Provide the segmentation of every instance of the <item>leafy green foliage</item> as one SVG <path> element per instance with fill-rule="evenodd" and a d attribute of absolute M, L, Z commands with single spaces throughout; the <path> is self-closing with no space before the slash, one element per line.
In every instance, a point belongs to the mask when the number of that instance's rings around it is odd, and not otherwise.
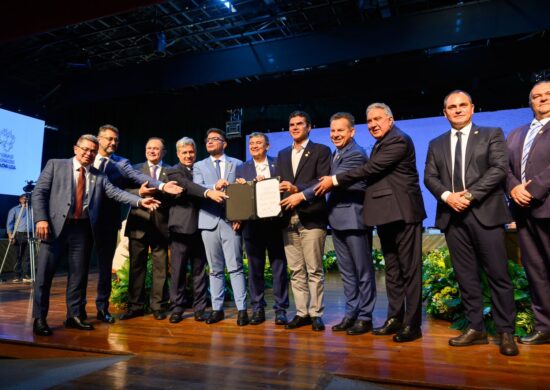
<path fill-rule="evenodd" d="M 426 312 L 432 316 L 453 322 L 450 328 L 464 330 L 468 325 L 461 300 L 459 288 L 448 249 L 444 248 L 431 251 L 423 257 L 423 265 L 422 280 L 423 284 L 422 291 L 423 300 L 426 301 Z M 517 313 L 515 321 L 515 333 L 520 336 L 533 332 L 534 319 L 531 307 L 531 301 L 524 269 L 516 263 L 508 260 L 508 270 L 514 289 L 514 296 Z M 479 272 L 483 298 L 483 313 L 486 330 L 493 335 L 496 329 L 492 314 L 492 304 L 487 274 L 480 268 Z"/>
<path fill-rule="evenodd" d="M 116 273 L 116 278 L 112 280 L 112 289 L 110 301 L 117 310 L 126 310 L 128 303 L 128 297 L 129 275 L 130 263 L 127 257 L 121 268 Z M 146 309 L 148 309 L 150 293 L 152 285 L 152 258 L 150 253 L 147 262 L 147 268 L 145 284 L 146 296 Z"/>

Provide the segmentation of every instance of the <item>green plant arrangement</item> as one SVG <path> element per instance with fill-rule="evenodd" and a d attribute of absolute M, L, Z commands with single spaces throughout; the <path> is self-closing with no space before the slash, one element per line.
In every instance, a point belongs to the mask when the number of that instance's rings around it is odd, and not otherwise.
<path fill-rule="evenodd" d="M 380 249 L 373 249 L 372 252 L 372 258 L 375 271 L 383 271 L 385 266 L 385 263 L 383 255 Z"/>
<path fill-rule="evenodd" d="M 126 310 L 128 303 L 128 297 L 129 275 L 130 263 L 128 258 L 126 258 L 121 268 L 116 273 L 116 277 L 112 281 L 112 288 L 110 301 L 117 310 Z M 150 292 L 152 285 L 152 261 L 151 254 L 148 254 L 147 267 L 145 286 L 146 294 L 146 306 L 148 306 Z"/>
<path fill-rule="evenodd" d="M 444 248 L 431 251 L 423 257 L 422 287 L 423 299 L 426 303 L 426 312 L 434 317 L 444 319 L 452 322 L 451 328 L 460 330 L 464 330 L 468 325 L 465 315 L 455 274 L 451 261 L 448 249 Z M 508 260 L 508 271 L 514 287 L 514 296 L 517 313 L 515 321 L 515 334 L 519 336 L 531 333 L 534 328 L 534 318 L 531 308 L 531 301 L 524 269 L 518 264 Z M 480 277 L 483 294 L 483 308 L 485 327 L 489 333 L 494 334 L 496 329 L 492 315 L 492 306 L 487 274 L 480 269 Z"/>

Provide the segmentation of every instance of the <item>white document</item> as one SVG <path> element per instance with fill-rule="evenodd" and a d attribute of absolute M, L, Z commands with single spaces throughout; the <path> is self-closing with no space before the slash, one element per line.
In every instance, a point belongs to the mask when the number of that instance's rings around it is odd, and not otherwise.
<path fill-rule="evenodd" d="M 281 201 L 279 186 L 279 180 L 275 179 L 268 179 L 260 181 L 255 184 L 256 208 L 256 213 L 259 218 L 277 217 L 281 212 L 280 200 Z"/>

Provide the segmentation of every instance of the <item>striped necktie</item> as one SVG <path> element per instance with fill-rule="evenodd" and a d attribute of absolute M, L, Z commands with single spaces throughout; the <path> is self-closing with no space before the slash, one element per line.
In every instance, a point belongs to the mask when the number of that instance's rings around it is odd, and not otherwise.
<path fill-rule="evenodd" d="M 522 182 L 526 182 L 525 170 L 531 147 L 538 132 L 543 127 L 541 122 L 535 120 L 531 125 L 529 130 L 525 138 L 523 148 L 521 164 L 521 178 Z"/>

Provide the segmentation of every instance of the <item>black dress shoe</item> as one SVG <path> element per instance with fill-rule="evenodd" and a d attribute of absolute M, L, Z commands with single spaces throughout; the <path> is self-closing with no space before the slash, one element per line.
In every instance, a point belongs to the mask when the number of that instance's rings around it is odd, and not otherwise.
<path fill-rule="evenodd" d="M 321 317 L 311 317 L 312 325 L 312 330 L 315 331 L 323 331 L 325 330 L 325 326 Z"/>
<path fill-rule="evenodd" d="M 396 342 L 409 342 L 413 341 L 422 337 L 421 329 L 418 327 L 412 327 L 409 325 L 407 325 L 396 333 L 393 337 L 393 341 Z"/>
<path fill-rule="evenodd" d="M 389 335 L 393 334 L 397 332 L 401 329 L 402 325 L 400 321 L 399 321 L 395 318 L 391 318 L 387 319 L 382 327 L 372 329 L 372 334 L 377 335 Z"/>
<path fill-rule="evenodd" d="M 247 312 L 247 310 L 239 310 L 238 312 L 237 325 L 240 326 L 245 326 L 249 324 L 249 318 Z"/>
<path fill-rule="evenodd" d="M 120 320 L 126 320 L 138 317 L 144 316 L 144 314 L 145 314 L 143 309 L 139 309 L 135 310 L 129 310 L 124 313 L 122 313 L 119 317 Z"/>
<path fill-rule="evenodd" d="M 488 344 L 487 336 L 485 332 L 474 330 L 476 329 L 468 328 L 462 335 L 452 338 L 448 340 L 449 345 L 458 347 L 462 346 L 466 346 L 484 344 Z"/>
<path fill-rule="evenodd" d="M 286 325 L 288 322 L 286 315 L 286 312 L 283 310 L 278 310 L 277 312 L 276 310 L 275 320 L 275 324 L 278 325 Z"/>
<path fill-rule="evenodd" d="M 33 324 L 33 331 L 35 335 L 42 336 L 51 336 L 53 333 L 50 327 L 49 327 L 45 318 L 35 318 Z"/>
<path fill-rule="evenodd" d="M 355 322 L 355 320 L 349 317 L 344 317 L 341 321 L 341 322 L 331 327 L 332 331 L 336 332 L 340 332 L 345 331 L 349 328 L 352 327 Z"/>
<path fill-rule="evenodd" d="M 194 312 L 194 317 L 195 321 L 199 321 L 200 322 L 205 321 L 208 317 L 208 315 L 203 311 L 205 310 L 198 310 Z"/>
<path fill-rule="evenodd" d="M 312 324 L 312 321 L 310 316 L 303 317 L 296 315 L 292 320 L 285 325 L 285 329 L 295 329 L 304 326 Z"/>
<path fill-rule="evenodd" d="M 253 312 L 253 314 L 250 320 L 250 324 L 253 325 L 258 325 L 264 322 L 265 322 L 266 318 L 265 317 L 265 313 L 264 309 L 260 309 L 260 310 Z"/>
<path fill-rule="evenodd" d="M 153 317 L 157 320 L 162 320 L 166 319 L 167 316 L 165 312 L 161 310 L 154 310 L 153 313 Z"/>
<path fill-rule="evenodd" d="M 361 320 L 357 320 L 351 327 L 346 330 L 347 335 L 358 335 L 366 333 L 371 331 L 372 327 L 372 322 L 370 321 Z"/>
<path fill-rule="evenodd" d="M 504 332 L 500 334 L 500 352 L 502 355 L 509 356 L 515 356 L 519 354 L 519 351 L 512 334 L 508 332 Z"/>
<path fill-rule="evenodd" d="M 535 332 L 527 336 L 520 337 L 518 340 L 521 344 L 533 345 L 546 344 L 550 344 L 550 332 L 536 331 Z"/>
<path fill-rule="evenodd" d="M 114 318 L 108 311 L 104 310 L 101 310 L 97 312 L 97 320 L 102 321 L 100 322 L 111 323 L 109 324 L 115 323 L 115 319 Z M 85 319 L 81 317 L 83 320 Z"/>
<path fill-rule="evenodd" d="M 79 317 L 75 316 L 76 317 L 71 317 L 66 319 L 64 322 L 65 327 L 67 328 L 71 328 L 81 330 L 94 330 L 94 329 L 93 325 L 80 319 Z"/>
<path fill-rule="evenodd" d="M 222 310 L 213 310 L 208 317 L 205 322 L 208 324 L 213 324 L 222 321 L 224 318 L 224 311 Z"/>
<path fill-rule="evenodd" d="M 175 324 L 181 322 L 183 319 L 183 313 L 172 313 L 170 316 L 169 321 L 170 323 L 174 323 Z"/>

